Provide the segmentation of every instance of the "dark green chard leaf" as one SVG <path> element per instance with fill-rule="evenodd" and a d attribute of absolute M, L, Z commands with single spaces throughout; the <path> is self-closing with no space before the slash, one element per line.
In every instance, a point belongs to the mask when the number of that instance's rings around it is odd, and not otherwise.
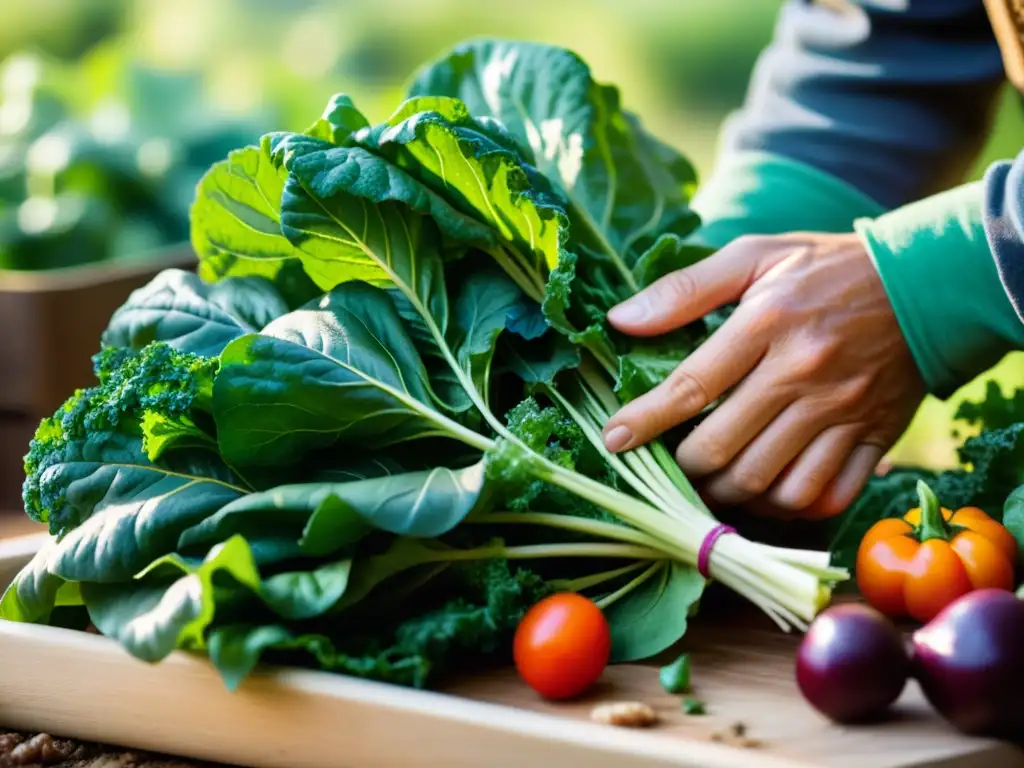
<path fill-rule="evenodd" d="M 628 352 L 619 356 L 619 370 L 615 391 L 623 402 L 628 402 L 641 396 L 663 381 L 682 361 L 698 347 L 705 337 L 702 327 L 688 326 L 660 336 L 642 339 L 633 339 L 628 342 Z"/>
<path fill-rule="evenodd" d="M 603 610 L 611 628 L 612 642 L 612 662 L 625 662 L 651 657 L 670 647 L 685 634 L 691 610 L 699 600 L 704 589 L 705 581 L 696 570 L 673 561 L 664 561 L 642 575 L 643 581 Z"/>
<path fill-rule="evenodd" d="M 581 361 L 580 350 L 565 337 L 555 333 L 549 333 L 531 342 L 517 337 L 506 337 L 499 349 L 499 365 L 509 370 L 529 385 L 551 385 L 557 375 L 563 371 L 578 367 Z"/>
<path fill-rule="evenodd" d="M 221 356 L 221 369 L 214 386 L 214 412 L 222 455 L 233 464 L 270 466 L 295 462 L 312 449 L 328 446 L 341 439 L 371 448 L 445 432 L 440 416 L 430 407 L 431 397 L 425 367 L 386 292 L 363 283 L 346 283 L 327 294 L 316 308 L 301 309 L 272 322 L 261 334 L 242 337 L 231 343 Z"/>
<path fill-rule="evenodd" d="M 478 391 L 486 397 L 490 390 L 490 375 L 498 339 L 504 330 L 511 314 L 518 305 L 522 294 L 512 281 L 503 272 L 492 266 L 487 265 L 473 270 L 455 288 L 456 293 L 448 338 L 449 346 L 454 352 L 459 365 L 475 383 Z"/>
<path fill-rule="evenodd" d="M 199 649 L 205 646 L 204 634 L 215 616 L 214 577 L 220 571 L 226 572 L 239 584 L 254 591 L 260 590 L 260 576 L 245 541 L 239 536 L 213 548 L 200 565 L 193 567 L 176 558 L 166 558 L 154 562 L 152 575 L 110 584 L 83 583 L 82 593 L 92 621 L 102 634 L 115 638 L 135 657 L 150 662 L 160 661 L 177 648 Z M 179 569 L 187 574 L 178 578 L 168 577 L 165 571 Z"/>
<path fill-rule="evenodd" d="M 256 275 L 272 280 L 290 307 L 299 306 L 319 293 L 303 270 L 298 252 L 281 233 L 280 204 L 287 173 L 272 162 L 270 138 L 265 136 L 258 147 L 249 147 L 232 152 L 226 160 L 213 166 L 200 181 L 190 214 L 192 245 L 200 260 L 199 276 L 212 281 L 231 276 Z"/>
<path fill-rule="evenodd" d="M 288 308 L 272 283 L 261 277 L 233 277 L 211 284 L 204 283 L 195 274 L 174 268 L 162 272 L 145 286 L 133 292 L 112 317 L 101 338 L 103 345 L 139 349 L 154 341 L 162 341 L 179 350 L 205 356 L 216 357 L 230 341 L 246 333 L 257 332 L 273 320 L 287 312 Z"/>

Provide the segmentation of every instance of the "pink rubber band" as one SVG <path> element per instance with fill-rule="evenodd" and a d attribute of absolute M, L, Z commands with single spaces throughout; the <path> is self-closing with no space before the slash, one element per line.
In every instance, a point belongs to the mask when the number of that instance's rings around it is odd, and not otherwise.
<path fill-rule="evenodd" d="M 697 560 L 697 568 L 699 573 L 705 578 L 710 578 L 709 571 L 709 562 L 711 553 L 714 546 L 718 539 L 723 535 L 733 533 L 737 533 L 735 529 L 727 525 L 720 523 L 710 530 L 706 535 L 699 549 Z"/>

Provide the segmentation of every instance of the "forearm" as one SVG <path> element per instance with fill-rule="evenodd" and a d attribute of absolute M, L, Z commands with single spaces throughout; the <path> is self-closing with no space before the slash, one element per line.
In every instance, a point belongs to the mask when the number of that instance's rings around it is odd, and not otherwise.
<path fill-rule="evenodd" d="M 900 10 L 884 11 L 866 3 L 845 14 L 832 11 L 823 4 L 786 2 L 772 43 L 760 57 L 743 107 L 725 125 L 716 169 L 693 203 L 705 223 L 699 237 L 717 246 L 741 234 L 772 234 L 796 230 L 849 231 L 855 218 L 870 217 L 958 182 L 984 136 L 995 93 L 1003 79 L 1000 56 L 980 2 L 976 0 L 907 0 Z"/>

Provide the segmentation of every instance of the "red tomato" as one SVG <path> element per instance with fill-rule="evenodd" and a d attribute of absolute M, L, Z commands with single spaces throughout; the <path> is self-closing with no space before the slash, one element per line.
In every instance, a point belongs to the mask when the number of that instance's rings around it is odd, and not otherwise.
<path fill-rule="evenodd" d="M 609 626 L 601 610 L 589 599 L 573 593 L 559 593 L 544 599 L 532 607 L 523 618 L 516 630 L 513 649 L 515 665 L 521 677 L 539 694 L 550 699 L 565 699 L 577 696 L 598 680 L 608 662 L 611 646 Z"/>

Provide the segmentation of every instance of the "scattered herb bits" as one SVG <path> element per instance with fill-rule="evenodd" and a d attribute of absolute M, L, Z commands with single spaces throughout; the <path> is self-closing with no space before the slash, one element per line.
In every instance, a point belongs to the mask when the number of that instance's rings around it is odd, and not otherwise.
<path fill-rule="evenodd" d="M 661 684 L 665 691 L 671 694 L 681 694 L 689 691 L 691 678 L 691 662 L 688 654 L 682 654 L 671 664 L 661 668 L 659 676 Z"/>
<path fill-rule="evenodd" d="M 685 697 L 682 703 L 682 708 L 685 715 L 698 716 L 705 715 L 706 711 L 704 702 L 694 697 Z"/>

